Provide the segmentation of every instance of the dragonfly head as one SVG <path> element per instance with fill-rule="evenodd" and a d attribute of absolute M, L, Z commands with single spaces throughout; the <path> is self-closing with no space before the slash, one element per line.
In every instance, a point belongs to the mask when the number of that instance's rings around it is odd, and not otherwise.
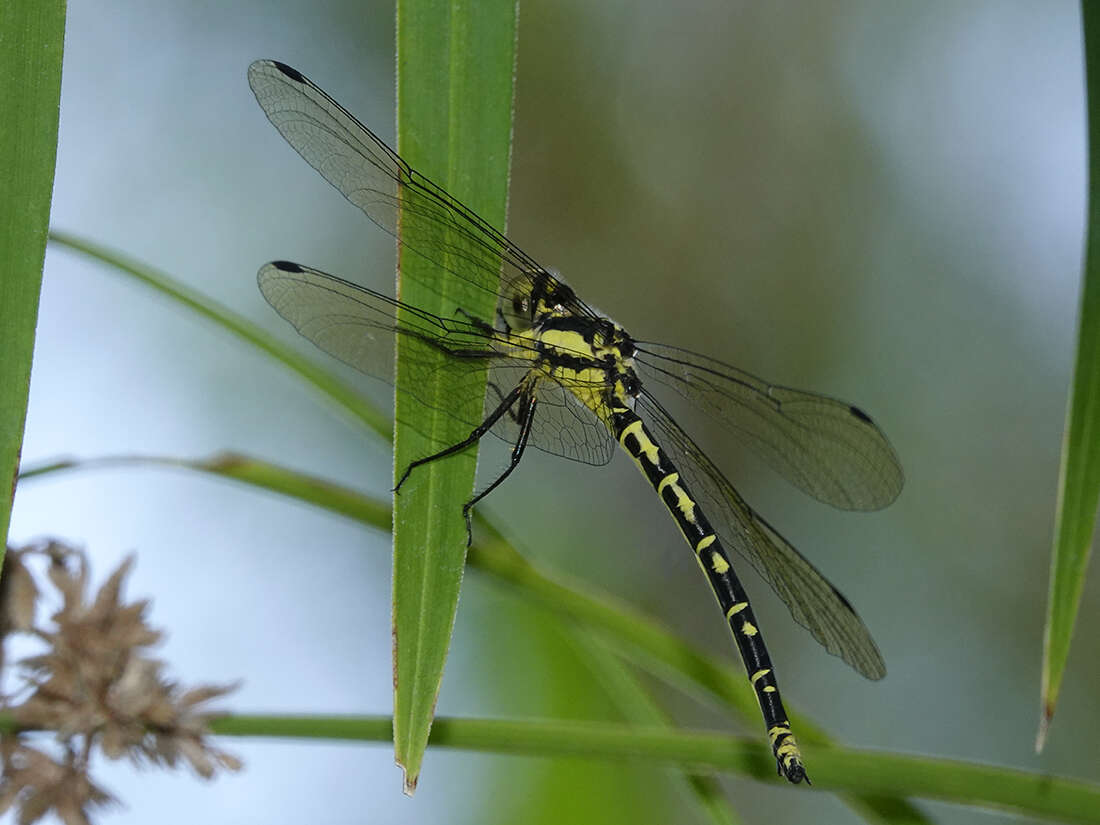
<path fill-rule="evenodd" d="M 510 305 L 511 314 L 531 325 L 537 325 L 544 322 L 548 319 L 566 317 L 574 314 L 578 300 L 573 289 L 545 270 L 537 270 L 526 274 L 528 278 L 516 283 L 517 288 L 507 300 Z"/>

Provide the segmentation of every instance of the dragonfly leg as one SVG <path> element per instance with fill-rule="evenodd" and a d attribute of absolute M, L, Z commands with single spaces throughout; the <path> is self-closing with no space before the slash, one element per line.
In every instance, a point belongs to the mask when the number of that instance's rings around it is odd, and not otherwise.
<path fill-rule="evenodd" d="M 410 463 L 401 476 L 392 491 L 396 494 L 407 479 L 414 468 L 454 454 L 467 448 L 479 441 L 510 408 L 525 390 L 525 385 L 520 383 L 502 399 L 500 403 L 483 422 L 473 429 L 467 438 L 436 453 L 416 460 Z"/>
<path fill-rule="evenodd" d="M 498 384 L 490 381 L 487 386 L 488 391 L 492 392 L 499 401 L 504 399 L 505 395 Z M 519 425 L 521 424 L 521 412 L 515 412 L 510 407 L 507 414 L 514 424 Z"/>
<path fill-rule="evenodd" d="M 530 434 L 535 412 L 538 402 L 530 392 L 521 396 L 520 401 L 520 409 L 517 417 L 520 421 L 521 428 L 512 450 L 508 467 L 489 485 L 477 494 L 463 506 L 463 514 L 467 528 L 467 547 L 472 543 L 472 522 L 471 511 L 474 506 L 503 482 L 519 464 L 527 444 Z"/>
<path fill-rule="evenodd" d="M 460 307 L 456 308 L 456 314 L 462 316 L 470 323 L 482 332 L 493 336 L 499 332 L 490 324 L 484 320 L 469 313 Z"/>

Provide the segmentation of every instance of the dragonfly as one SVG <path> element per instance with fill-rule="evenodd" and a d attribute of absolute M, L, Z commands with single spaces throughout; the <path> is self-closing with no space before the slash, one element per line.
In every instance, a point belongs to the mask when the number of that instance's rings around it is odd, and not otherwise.
<path fill-rule="evenodd" d="M 467 450 L 491 432 L 513 445 L 504 471 L 463 506 L 469 537 L 471 508 L 515 470 L 528 446 L 572 460 L 597 466 L 607 464 L 621 446 L 651 485 L 694 553 L 731 631 L 759 705 L 778 773 L 794 784 L 809 779 L 779 691 L 776 673 L 746 590 L 734 568 L 730 548 L 757 571 L 818 643 L 871 681 L 886 675 L 882 654 L 849 601 L 759 513 L 749 505 L 718 466 L 675 420 L 650 387 L 665 387 L 709 413 L 783 477 L 818 500 L 844 510 L 877 510 L 895 501 L 904 483 L 898 457 L 879 427 L 861 408 L 831 397 L 769 383 L 731 365 L 688 350 L 633 338 L 621 325 L 587 305 L 572 288 L 449 193 L 422 174 L 302 73 L 280 62 L 259 59 L 248 70 L 249 84 L 269 120 L 305 161 L 403 247 L 429 261 L 439 285 L 456 278 L 471 285 L 495 283 L 495 311 L 487 318 L 459 306 L 452 317 L 443 317 L 305 265 L 284 261 L 268 262 L 258 273 L 259 288 L 273 309 L 316 346 L 364 373 L 392 382 L 395 340 L 419 341 L 437 360 L 411 363 L 412 376 L 435 369 L 440 354 L 461 388 L 466 375 L 488 374 L 483 412 L 468 422 L 469 436 L 409 465 L 397 483 L 397 492 L 416 467 Z M 405 391 L 415 402 L 439 408 L 440 399 L 419 389 L 425 382 L 413 380 Z"/>

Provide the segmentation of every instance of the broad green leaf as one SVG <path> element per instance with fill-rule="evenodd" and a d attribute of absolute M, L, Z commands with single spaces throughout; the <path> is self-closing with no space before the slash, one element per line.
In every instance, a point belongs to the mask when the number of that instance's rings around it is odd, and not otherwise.
<path fill-rule="evenodd" d="M 515 0 L 489 0 L 483 3 L 455 4 L 441 0 L 399 0 L 397 8 L 397 131 L 399 152 L 418 170 L 502 231 L 505 224 L 512 124 L 517 8 Z M 394 694 L 394 738 L 396 762 L 403 768 L 405 793 L 414 792 L 435 708 L 452 632 L 465 559 L 467 538 L 461 507 L 472 495 L 476 466 L 474 449 L 416 468 L 395 497 L 393 584 Z M 442 368 L 442 355 L 412 351 L 425 345 L 404 335 L 398 339 L 396 381 L 395 469 L 398 479 L 411 462 L 466 439 L 470 428 L 455 422 L 481 414 L 485 390 L 473 391 L 467 375 L 459 392 L 445 369 L 431 370 L 430 394 L 438 400 L 435 410 L 410 400 L 409 384 L 419 382 L 418 397 L 425 398 L 424 373 L 410 374 L 410 358 L 421 364 L 434 355 Z M 457 308 L 482 318 L 493 318 L 497 283 L 484 281 L 476 286 L 453 277 L 442 279 L 440 270 L 402 246 L 399 255 L 398 298 L 443 317 L 454 317 Z M 452 234 L 441 239 L 458 261 L 469 253 L 463 239 Z"/>
<path fill-rule="evenodd" d="M 1083 11 L 1089 151 L 1089 171 L 1087 240 L 1081 297 L 1076 365 L 1067 408 L 1057 505 L 1041 682 L 1041 714 L 1036 748 L 1041 751 L 1057 704 L 1090 557 L 1100 495 L 1100 189 L 1100 64 L 1100 6 L 1095 2 L 1083 2 Z"/>
<path fill-rule="evenodd" d="M 0 5 L 0 178 L 3 196 L 0 205 L 0 561 L 5 551 L 25 421 L 36 323 L 55 168 L 65 16 L 64 0 L 4 0 Z"/>

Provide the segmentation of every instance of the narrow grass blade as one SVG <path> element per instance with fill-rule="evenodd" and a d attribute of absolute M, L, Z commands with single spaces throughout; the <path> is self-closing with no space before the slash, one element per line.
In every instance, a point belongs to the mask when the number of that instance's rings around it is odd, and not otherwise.
<path fill-rule="evenodd" d="M 1052 820 L 1100 824 L 1100 786 L 1088 782 L 977 763 L 844 748 L 812 749 L 815 767 L 815 784 L 793 792 L 814 794 L 824 790 L 882 795 L 909 794 L 922 798 Z M 438 718 L 431 734 L 431 746 L 497 753 L 638 761 L 745 775 L 778 784 L 771 755 L 760 749 L 755 737 L 734 737 L 708 732 L 658 729 L 594 722 Z M 210 729 L 221 735 L 254 736 L 385 742 L 389 735 L 387 717 L 301 717 L 251 716 L 212 719 Z"/>
<path fill-rule="evenodd" d="M 353 418 L 388 441 L 391 437 L 392 425 L 388 417 L 372 405 L 354 388 L 334 376 L 331 371 L 320 366 L 243 316 L 161 271 L 117 251 L 67 232 L 52 230 L 49 237 L 51 242 L 95 259 L 162 293 L 186 308 L 206 318 L 251 344 L 305 380 Z"/>
<path fill-rule="evenodd" d="M 499 230 L 505 225 L 512 122 L 517 11 L 515 0 L 492 0 L 482 3 L 454 4 L 444 0 L 399 0 L 397 8 L 397 130 L 399 151 L 414 167 L 475 210 Z M 393 584 L 394 689 L 394 738 L 396 763 L 404 770 L 404 792 L 411 794 L 415 789 L 431 725 L 453 627 L 465 558 L 467 537 L 461 507 L 472 495 L 477 457 L 473 450 L 417 468 L 395 498 Z M 445 369 L 434 370 L 430 392 L 444 409 L 469 408 L 457 417 L 410 402 L 409 383 L 417 378 L 403 367 L 410 355 L 422 364 L 426 355 L 408 352 L 422 343 L 403 335 L 398 341 L 395 446 L 395 467 L 398 478 L 412 461 L 464 440 L 470 431 L 454 421 L 481 413 L 485 392 L 470 393 L 467 379 L 463 395 L 456 394 Z M 399 256 L 398 298 L 444 317 L 453 317 L 457 307 L 483 318 L 493 318 L 496 283 L 484 283 L 480 291 L 454 278 L 444 279 L 424 260 L 402 247 Z M 460 261 L 466 242 L 453 235 L 442 240 Z M 427 394 L 422 385 L 416 394 L 423 398 Z"/>
<path fill-rule="evenodd" d="M 754 737 L 733 737 L 698 731 L 673 731 L 594 722 L 439 718 L 430 734 L 432 747 L 544 757 L 560 756 L 670 764 L 718 772 L 742 774 L 778 784 L 769 755 L 761 752 Z M 907 792 L 926 799 L 1000 810 L 1036 818 L 1100 825 L 1100 787 L 1095 783 L 969 762 L 842 748 L 828 749 L 830 769 L 824 770 L 815 785 L 819 790 L 858 791 L 881 794 Z M 221 715 L 208 720 L 209 730 L 221 736 L 387 743 L 392 737 L 392 720 L 387 716 L 250 715 Z M 9 712 L 0 714 L 0 733 L 24 730 Z M 815 793 L 805 786 L 796 793 Z M 827 751 L 814 749 L 822 757 Z"/>
<path fill-rule="evenodd" d="M 0 561 L 4 555 L 22 443 L 55 166 L 65 17 L 64 0 L 6 0 L 0 4 L 0 98 L 0 178 L 3 196 L 0 202 Z"/>
<path fill-rule="evenodd" d="M 1076 365 L 1067 408 L 1057 506 L 1041 678 L 1041 715 L 1035 749 L 1042 749 L 1055 710 L 1068 657 L 1091 550 L 1100 496 L 1100 187 L 1100 6 L 1094 2 L 1083 2 L 1083 15 L 1089 150 L 1089 171 L 1087 241 L 1080 309 Z"/>
<path fill-rule="evenodd" d="M 390 530 L 393 515 L 388 504 L 342 485 L 240 453 L 226 451 L 203 458 L 188 459 L 153 455 L 120 455 L 86 459 L 67 458 L 23 469 L 18 479 L 23 482 L 57 473 L 95 469 L 157 467 L 180 469 L 210 474 L 280 494 L 349 518 L 380 530 Z"/>

